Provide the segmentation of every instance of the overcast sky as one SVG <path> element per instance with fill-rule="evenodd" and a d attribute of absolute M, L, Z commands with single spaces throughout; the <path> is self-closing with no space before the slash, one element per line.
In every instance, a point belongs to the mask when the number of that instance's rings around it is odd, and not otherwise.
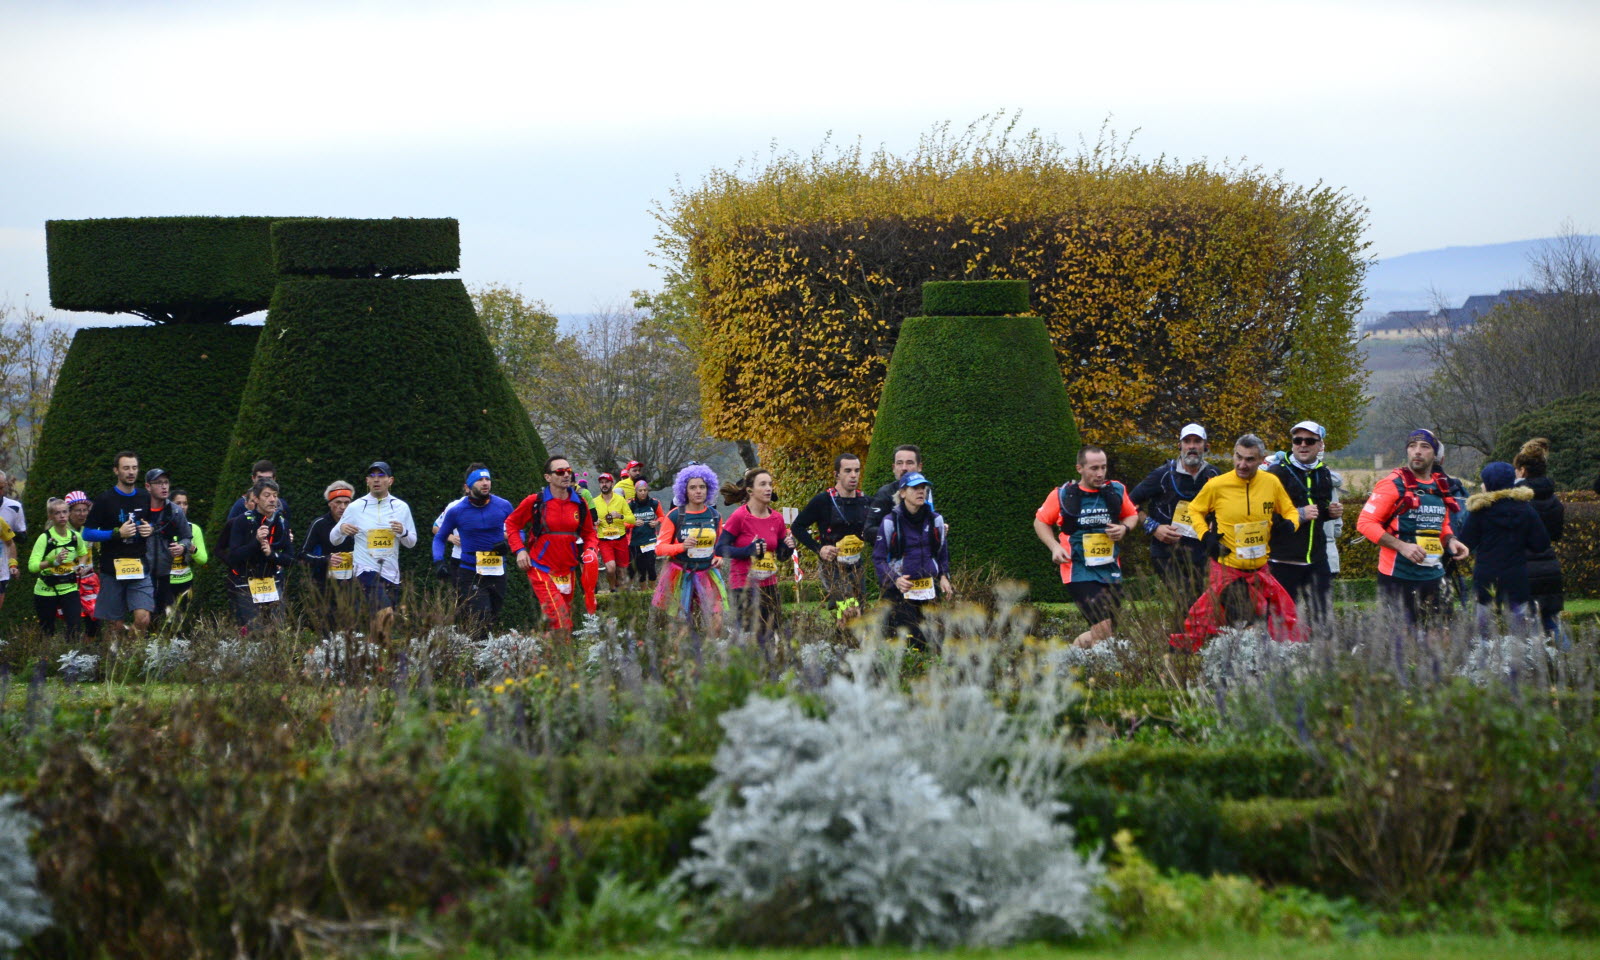
<path fill-rule="evenodd" d="M 1371 206 L 1370 252 L 1383 257 L 1425 249 L 1549 236 L 1567 220 L 1588 233 L 1600 228 L 1600 67 L 1600 2 L 1063 2 L 553 3 L 33 2 L 0 1 L 6 51 L 0 66 L 0 300 L 43 308 L 48 298 L 42 227 L 45 219 L 159 215 L 455 216 L 461 223 L 464 280 L 509 284 L 565 313 L 583 313 L 659 283 L 647 255 L 655 228 L 649 208 L 682 181 L 778 147 L 808 152 L 826 136 L 901 150 L 941 119 L 961 126 L 996 109 L 1022 110 L 1024 124 L 1070 141 L 1093 136 L 1108 116 L 1144 156 L 1249 160 L 1299 181 L 1341 185 Z"/>

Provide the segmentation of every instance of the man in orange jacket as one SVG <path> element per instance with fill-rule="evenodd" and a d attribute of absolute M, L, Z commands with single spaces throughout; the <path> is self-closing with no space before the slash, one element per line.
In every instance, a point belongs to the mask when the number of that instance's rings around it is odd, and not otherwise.
<path fill-rule="evenodd" d="M 1379 547 L 1378 582 L 1380 596 L 1386 605 L 1401 611 L 1410 625 L 1422 618 L 1443 613 L 1442 585 L 1445 572 L 1443 561 L 1446 553 L 1461 561 L 1471 552 L 1454 535 L 1448 517 L 1461 508 L 1450 494 L 1449 478 L 1435 468 L 1441 447 L 1433 433 L 1423 428 L 1409 434 L 1406 451 L 1407 464 L 1377 482 L 1357 521 L 1357 531 Z"/>

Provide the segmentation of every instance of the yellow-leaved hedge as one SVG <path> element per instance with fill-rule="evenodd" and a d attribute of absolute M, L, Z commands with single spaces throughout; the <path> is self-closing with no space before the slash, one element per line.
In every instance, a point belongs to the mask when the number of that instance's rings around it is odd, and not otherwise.
<path fill-rule="evenodd" d="M 1366 375 L 1354 344 L 1364 270 L 1365 207 L 1338 188 L 1295 185 L 1258 169 L 1137 160 L 1116 142 L 1077 152 L 1037 133 L 1019 137 L 993 124 L 955 135 L 941 125 L 907 156 L 823 147 L 808 156 L 775 155 L 764 165 L 712 171 L 699 185 L 678 189 L 658 211 L 660 248 L 670 275 L 690 291 L 706 428 L 715 437 L 752 439 L 791 462 L 822 459 L 842 448 L 865 452 L 889 360 L 903 319 L 918 312 L 921 284 L 927 280 L 1022 279 L 1032 284 L 1032 308 L 1046 323 L 1085 440 L 1127 448 L 1148 444 L 1173 448 L 1178 426 L 1197 419 L 1222 438 L 1253 430 L 1271 438 L 1307 417 L 1325 424 L 1335 450 L 1356 431 Z"/>

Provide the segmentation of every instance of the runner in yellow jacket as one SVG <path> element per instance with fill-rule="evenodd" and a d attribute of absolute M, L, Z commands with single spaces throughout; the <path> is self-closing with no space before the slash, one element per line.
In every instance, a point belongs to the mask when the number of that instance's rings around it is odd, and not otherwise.
<path fill-rule="evenodd" d="M 1299 526 L 1301 514 L 1276 476 L 1260 469 L 1267 453 L 1261 439 L 1248 433 L 1238 439 L 1234 448 L 1234 470 L 1211 478 L 1191 502 L 1189 510 L 1195 530 L 1207 530 L 1204 536 L 1215 557 L 1208 565 L 1208 587 L 1189 609 L 1184 632 L 1172 637 L 1173 646 L 1197 650 L 1226 620 L 1221 594 L 1229 586 L 1243 579 L 1249 589 L 1252 609 L 1257 617 L 1265 616 L 1270 634 L 1276 639 L 1298 639 L 1297 618 L 1292 598 L 1267 570 L 1272 527 L 1275 522 Z"/>

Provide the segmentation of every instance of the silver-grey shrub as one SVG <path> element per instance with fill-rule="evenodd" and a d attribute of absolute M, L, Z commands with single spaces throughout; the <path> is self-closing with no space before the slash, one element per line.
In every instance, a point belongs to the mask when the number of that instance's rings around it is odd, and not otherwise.
<path fill-rule="evenodd" d="M 986 670 L 935 669 L 903 693 L 896 678 L 875 671 L 873 650 L 848 656 L 849 676 L 835 676 L 821 692 L 822 717 L 793 699 L 755 698 L 720 718 L 727 736 L 715 759 L 716 776 L 704 795 L 714 806 L 680 874 L 712 891 L 734 937 L 756 941 L 795 942 L 823 937 L 850 943 L 990 944 L 1083 934 L 1102 925 L 1094 889 L 1103 879 L 1101 864 L 1074 852 L 1072 830 L 1059 820 L 1064 808 L 1054 800 L 1064 767 L 1065 746 L 1052 720 L 1069 684 L 1046 670 L 1021 681 L 1010 692 L 1024 701 L 1010 714 L 995 705 L 997 691 L 977 681 Z"/>
<path fill-rule="evenodd" d="M 0 796 L 0 957 L 9 957 L 31 936 L 49 926 L 50 920 L 47 900 L 38 889 L 36 865 L 28 849 L 28 837 L 36 825 L 32 818 L 17 808 L 18 798 L 14 795 Z"/>

